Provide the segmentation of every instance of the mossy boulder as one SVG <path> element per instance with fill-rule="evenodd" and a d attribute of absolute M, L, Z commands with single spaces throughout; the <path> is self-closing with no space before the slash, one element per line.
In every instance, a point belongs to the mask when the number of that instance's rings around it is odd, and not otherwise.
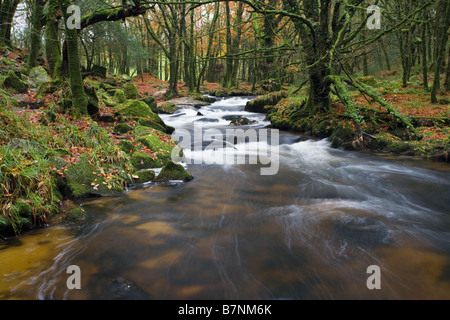
<path fill-rule="evenodd" d="M 287 97 L 287 92 L 285 91 L 276 91 L 278 92 L 274 92 L 261 96 L 260 96 L 250 101 L 246 104 L 245 111 L 250 112 L 263 113 L 267 113 L 266 106 L 274 106 L 278 104 L 278 102 Z"/>
<path fill-rule="evenodd" d="M 174 163 L 173 161 L 169 161 L 163 168 L 160 173 L 155 180 L 157 182 L 161 182 L 178 181 L 182 181 L 187 182 L 193 180 L 193 176 L 188 172 L 185 169 L 182 165 Z"/>
<path fill-rule="evenodd" d="M 97 115 L 99 112 L 99 100 L 95 87 L 85 85 L 84 87 L 86 95 L 88 100 L 88 104 L 87 108 L 90 115 Z"/>
<path fill-rule="evenodd" d="M 147 104 L 154 113 L 158 113 L 158 109 L 156 100 L 151 96 L 148 96 L 140 100 Z"/>
<path fill-rule="evenodd" d="M 47 71 L 44 67 L 40 66 L 39 66 L 32 68 L 29 73 L 29 80 L 32 87 L 37 88 L 43 84 L 48 82 L 51 81 L 50 77 L 48 75 Z"/>
<path fill-rule="evenodd" d="M 118 185 L 117 183 L 111 184 L 100 171 L 95 168 L 89 161 L 88 157 L 81 156 L 79 162 L 68 166 L 64 173 L 65 177 L 60 183 L 61 192 L 68 198 L 74 200 L 79 200 L 99 196 L 110 196 L 118 194 L 124 191 L 123 187 Z M 107 167 L 103 169 L 106 171 Z"/>
<path fill-rule="evenodd" d="M 161 167 L 160 161 L 156 161 L 155 156 L 145 153 L 139 152 L 134 152 L 131 157 L 131 162 L 133 166 L 137 169 L 141 170 L 146 169 L 152 169 Z"/>
<path fill-rule="evenodd" d="M 121 140 L 118 145 L 118 146 L 121 150 L 127 154 L 131 154 L 134 150 L 134 145 L 131 141 L 127 140 Z"/>
<path fill-rule="evenodd" d="M 9 88 L 13 90 L 18 93 L 26 93 L 29 87 L 27 83 L 25 81 L 21 80 L 19 76 L 12 70 L 10 70 L 7 75 L 3 83 L 4 88 Z"/>
<path fill-rule="evenodd" d="M 164 102 L 166 103 L 162 103 L 159 107 L 158 105 L 158 113 L 165 114 L 174 114 L 177 110 L 181 109 L 178 106 L 171 102 Z"/>
<path fill-rule="evenodd" d="M 114 127 L 113 132 L 114 132 L 118 134 L 125 134 L 133 130 L 133 127 L 126 123 L 119 123 Z"/>
<path fill-rule="evenodd" d="M 152 170 L 143 170 L 141 171 L 137 171 L 133 176 L 133 183 L 136 184 L 140 184 L 150 182 L 154 180 L 156 175 L 154 171 Z"/>
<path fill-rule="evenodd" d="M 160 168 L 164 166 L 171 158 L 173 149 L 177 144 L 172 140 L 170 136 L 154 133 L 156 132 L 150 132 L 149 134 L 139 137 L 136 141 L 154 152 L 153 159 L 153 168 Z"/>
<path fill-rule="evenodd" d="M 133 118 L 143 118 L 152 117 L 154 114 L 148 105 L 144 102 L 136 100 L 129 100 L 115 108 L 115 114 L 119 116 L 121 116 Z"/>
<path fill-rule="evenodd" d="M 137 100 L 130 100 L 125 103 L 115 108 L 115 114 L 120 117 L 125 118 L 133 119 L 138 121 L 140 125 L 155 129 L 164 133 L 169 133 L 169 128 L 165 124 L 163 120 L 157 114 L 153 112 L 150 108 L 145 102 Z"/>
<path fill-rule="evenodd" d="M 335 148 L 339 148 L 340 147 L 345 143 L 346 143 L 350 142 L 356 138 L 356 134 L 354 130 L 351 127 L 340 124 L 339 124 L 333 132 L 330 137 L 331 145 L 331 147 Z"/>
<path fill-rule="evenodd" d="M 80 207 L 73 209 L 68 212 L 67 211 L 66 218 L 67 220 L 75 222 L 82 222 L 86 220 L 87 218 L 87 214 L 85 210 Z"/>
<path fill-rule="evenodd" d="M 123 90 L 119 89 L 118 89 L 114 91 L 114 96 L 113 96 L 115 101 L 120 104 L 125 103 L 127 100 L 127 98 Z"/>
<path fill-rule="evenodd" d="M 123 87 L 123 91 L 127 99 L 140 99 L 141 97 L 141 96 L 137 87 L 134 83 L 130 82 Z"/>

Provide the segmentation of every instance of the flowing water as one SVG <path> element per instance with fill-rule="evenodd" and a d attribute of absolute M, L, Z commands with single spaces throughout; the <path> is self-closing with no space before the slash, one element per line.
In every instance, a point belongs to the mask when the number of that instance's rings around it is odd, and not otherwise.
<path fill-rule="evenodd" d="M 347 152 L 330 148 L 327 140 L 312 140 L 293 133 L 280 132 L 279 167 L 276 175 L 262 175 L 260 164 L 186 164 L 195 179 L 188 183 L 174 182 L 168 185 L 147 184 L 115 198 L 97 198 L 80 203 L 89 215 L 85 223 L 71 223 L 66 221 L 63 214 L 56 216 L 49 227 L 31 232 L 0 247 L 0 299 L 450 299 L 450 173 L 448 165 L 386 155 L 361 152 Z M 204 129 L 213 128 L 224 130 L 230 127 L 223 116 L 240 115 L 257 122 L 241 128 L 246 129 L 262 129 L 266 124 L 264 116 L 242 111 L 248 98 L 227 98 L 200 109 L 184 108 L 174 115 L 163 115 L 165 122 L 181 130 L 193 130 L 193 124 L 200 120 Z M 69 290 L 66 284 L 69 265 L 79 266 L 81 273 L 81 290 Z M 366 281 L 373 275 L 366 270 L 372 265 L 379 266 L 381 288 L 370 290 Z M 187 149 L 186 155 L 194 159 L 199 155 Z"/>

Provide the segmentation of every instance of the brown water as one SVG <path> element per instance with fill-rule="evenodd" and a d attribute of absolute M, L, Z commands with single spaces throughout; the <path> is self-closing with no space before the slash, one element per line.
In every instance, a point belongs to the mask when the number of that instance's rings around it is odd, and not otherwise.
<path fill-rule="evenodd" d="M 81 224 L 66 222 L 63 214 L 56 216 L 49 227 L 31 232 L 0 247 L 0 299 L 450 299 L 450 172 L 447 165 L 437 164 L 391 156 L 339 151 L 330 148 L 327 141 L 301 141 L 297 135 L 282 132 L 280 151 L 280 170 L 276 176 L 260 176 L 259 165 L 188 165 L 196 180 L 186 184 L 174 183 L 166 186 L 151 184 L 128 192 L 121 197 L 92 199 L 81 204 L 88 214 L 88 220 Z M 243 99 L 234 99 L 217 103 L 201 113 L 219 117 L 226 111 L 242 114 Z M 368 290 L 366 268 L 371 265 L 379 265 L 381 273 L 381 290 Z M 70 275 L 65 272 L 70 265 L 78 265 L 81 271 L 81 290 L 68 290 L 66 281 Z M 164 118 L 169 124 L 188 127 L 193 116 L 187 111 L 183 117 Z"/>

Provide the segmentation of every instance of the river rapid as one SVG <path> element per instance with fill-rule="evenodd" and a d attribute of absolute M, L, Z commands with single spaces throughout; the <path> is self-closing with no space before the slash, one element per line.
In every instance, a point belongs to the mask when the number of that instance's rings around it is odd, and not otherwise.
<path fill-rule="evenodd" d="M 332 149 L 328 140 L 315 140 L 295 133 L 279 132 L 278 161 L 276 175 L 261 175 L 262 163 L 224 164 L 194 160 L 206 155 L 200 151 L 186 150 L 188 170 L 195 178 L 189 183 L 174 182 L 167 185 L 148 183 L 119 197 L 90 199 L 80 203 L 89 215 L 85 223 L 66 222 L 63 214 L 56 216 L 48 227 L 30 232 L 0 247 L 0 299 L 271 299 L 450 299 L 450 173 L 448 165 L 392 155 L 366 152 L 350 152 Z M 219 100 L 211 105 L 198 109 L 187 107 L 172 115 L 162 115 L 163 121 L 179 130 L 194 132 L 194 124 L 202 123 L 203 130 L 219 130 L 234 129 L 224 117 L 231 115 L 245 117 L 252 121 L 249 125 L 238 127 L 244 130 L 265 130 L 264 115 L 242 111 L 249 98 L 235 97 Z M 77 265 L 81 271 L 81 290 L 69 290 L 67 267 Z M 373 275 L 367 272 L 368 266 L 379 266 L 380 289 L 368 289 L 367 280 Z M 242 142 L 234 148 L 266 153 L 266 149 Z M 66 201 L 65 205 L 68 209 L 75 204 Z M 267 148 L 274 144 L 269 139 Z"/>

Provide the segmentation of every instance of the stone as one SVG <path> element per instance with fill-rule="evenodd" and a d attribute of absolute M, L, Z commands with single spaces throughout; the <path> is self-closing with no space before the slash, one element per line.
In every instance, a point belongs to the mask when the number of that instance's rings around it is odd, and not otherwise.
<path fill-rule="evenodd" d="M 127 99 L 140 99 L 141 97 L 137 87 L 134 83 L 130 82 L 123 87 L 123 91 Z"/>
<path fill-rule="evenodd" d="M 40 66 L 39 66 L 32 68 L 29 73 L 29 76 L 30 86 L 34 88 L 38 88 L 45 83 L 52 81 L 48 75 L 47 71 L 44 67 Z"/>
<path fill-rule="evenodd" d="M 260 96 L 248 102 L 247 102 L 246 106 L 244 110 L 248 112 L 263 113 L 267 113 L 266 106 L 273 106 L 277 104 L 283 99 L 287 97 L 287 92 L 285 91 L 279 91 L 271 93 L 261 96 Z"/>
<path fill-rule="evenodd" d="M 174 163 L 174 162 L 170 160 L 163 168 L 160 173 L 157 177 L 155 181 L 158 182 L 181 181 L 186 182 L 193 180 L 193 176 L 188 172 L 185 169 L 182 165 Z"/>
<path fill-rule="evenodd" d="M 3 86 L 7 88 L 13 89 L 15 91 L 19 93 L 26 93 L 29 87 L 28 84 L 19 78 L 14 71 L 10 70 L 7 75 L 3 83 Z"/>
<path fill-rule="evenodd" d="M 90 163 L 88 158 L 84 156 L 80 156 L 80 161 L 74 164 L 69 165 L 65 172 L 65 178 L 60 183 L 60 188 L 63 194 L 68 198 L 72 200 L 79 200 L 99 196 L 110 196 L 122 193 L 125 189 L 117 184 L 109 185 L 112 188 L 108 188 L 108 184 L 104 176 L 99 173 L 94 166 Z M 106 172 L 107 168 L 104 168 Z"/>
<path fill-rule="evenodd" d="M 152 96 L 148 96 L 140 100 L 146 103 L 154 113 L 158 113 L 158 109 L 156 100 Z"/>
<path fill-rule="evenodd" d="M 79 207 L 69 211 L 66 215 L 66 219 L 70 221 L 81 222 L 86 220 L 87 219 L 87 215 L 85 210 Z"/>
<path fill-rule="evenodd" d="M 133 151 L 134 150 L 134 146 L 132 142 L 128 140 L 121 140 L 118 145 L 119 148 L 124 152 L 128 154 L 131 154 Z"/>
<path fill-rule="evenodd" d="M 158 107 L 158 113 L 165 114 L 173 114 L 181 108 L 171 102 L 166 102 L 161 104 Z"/>
<path fill-rule="evenodd" d="M 150 182 L 154 180 L 156 175 L 154 171 L 152 170 L 143 170 L 141 171 L 137 171 L 133 176 L 133 183 L 138 184 L 146 183 Z"/>

